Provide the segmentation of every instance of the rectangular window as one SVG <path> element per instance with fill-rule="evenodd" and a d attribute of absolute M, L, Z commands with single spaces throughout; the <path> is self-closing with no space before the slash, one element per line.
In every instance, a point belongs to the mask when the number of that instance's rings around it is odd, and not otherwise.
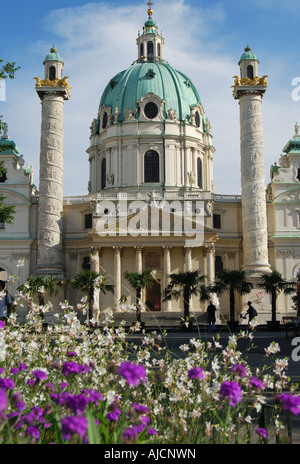
<path fill-rule="evenodd" d="M 218 214 L 213 214 L 213 227 L 219 229 L 221 228 L 221 216 Z"/>
<path fill-rule="evenodd" d="M 85 229 L 93 228 L 92 227 L 92 214 L 86 214 L 85 217 Z"/>

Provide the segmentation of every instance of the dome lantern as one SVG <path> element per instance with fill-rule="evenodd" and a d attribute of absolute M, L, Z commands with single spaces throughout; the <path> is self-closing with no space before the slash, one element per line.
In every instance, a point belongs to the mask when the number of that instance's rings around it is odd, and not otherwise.
<path fill-rule="evenodd" d="M 248 44 L 247 46 L 244 50 L 244 52 L 241 57 L 238 64 L 239 64 L 240 68 L 241 76 L 242 79 L 247 77 L 251 79 L 252 79 L 257 76 L 258 76 L 258 65 L 259 61 L 256 56 L 251 49 Z"/>
<path fill-rule="evenodd" d="M 151 0 L 147 3 L 149 7 L 147 11 L 148 19 L 145 23 L 143 27 L 143 33 L 137 38 L 138 54 L 138 62 L 158 62 L 163 61 L 163 50 L 164 40 L 162 36 L 158 33 L 158 29 L 156 24 L 152 17 L 153 13 L 152 7 L 153 3 L 152 4 Z"/>
<path fill-rule="evenodd" d="M 57 50 L 54 45 L 53 46 L 50 50 L 50 52 L 45 58 L 43 63 L 45 68 L 45 79 L 49 79 L 53 81 L 55 79 L 61 79 L 62 77 L 62 72 L 64 63 L 62 57 L 59 55 Z"/>

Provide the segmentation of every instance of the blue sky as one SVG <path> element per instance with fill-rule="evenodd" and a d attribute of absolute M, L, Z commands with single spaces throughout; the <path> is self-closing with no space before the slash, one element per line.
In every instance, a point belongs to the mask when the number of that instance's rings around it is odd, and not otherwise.
<path fill-rule="evenodd" d="M 278 160 L 285 144 L 293 136 L 295 122 L 300 120 L 300 101 L 292 97 L 292 92 L 297 90 L 291 81 L 299 76 L 300 86 L 300 59 L 299 32 L 300 9 L 290 0 L 250 0 L 243 2 L 236 0 L 221 1 L 207 0 L 156 0 L 153 5 L 155 21 L 165 37 L 165 58 L 172 66 L 188 75 L 198 89 L 206 113 L 212 124 L 213 143 L 216 149 L 214 160 L 215 193 L 240 194 L 239 145 L 239 107 L 232 97 L 233 76 L 239 72 L 238 61 L 248 42 L 260 60 L 259 75 L 268 74 L 268 88 L 263 101 L 263 115 L 266 179 L 266 185 L 269 180 L 270 165 Z M 16 143 L 23 154 L 25 161 L 34 166 L 34 181 L 38 186 L 40 127 L 40 103 L 34 89 L 33 76 L 43 77 L 43 60 L 54 43 L 65 62 L 64 74 L 69 76 L 69 83 L 73 87 L 71 100 L 65 104 L 64 181 L 64 195 L 86 195 L 89 169 L 86 151 L 89 145 L 89 127 L 97 112 L 101 95 L 107 83 L 118 72 L 129 67 L 137 57 L 136 38 L 147 17 L 146 0 L 117 0 L 88 2 L 83 0 L 40 2 L 28 0 L 1 3 L 1 35 L 0 56 L 6 60 L 14 61 L 22 67 L 14 80 L 6 82 L 6 102 L 0 102 L 0 112 L 8 123 L 9 135 Z"/>

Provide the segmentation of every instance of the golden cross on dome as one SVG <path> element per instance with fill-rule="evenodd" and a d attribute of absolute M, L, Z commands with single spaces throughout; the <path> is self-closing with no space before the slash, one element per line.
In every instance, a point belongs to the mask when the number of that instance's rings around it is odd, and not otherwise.
<path fill-rule="evenodd" d="M 149 5 L 149 8 L 147 12 L 150 19 L 151 15 L 152 17 L 153 12 L 152 8 L 151 8 L 154 3 L 150 0 L 148 0 L 150 1 L 146 4 Z"/>

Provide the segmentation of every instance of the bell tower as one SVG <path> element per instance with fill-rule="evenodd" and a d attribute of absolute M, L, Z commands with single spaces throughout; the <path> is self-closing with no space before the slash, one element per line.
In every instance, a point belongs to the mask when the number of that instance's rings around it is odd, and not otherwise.
<path fill-rule="evenodd" d="M 240 76 L 235 76 L 235 83 L 233 93 L 234 98 L 239 100 L 240 110 L 240 147 L 241 169 L 242 203 L 243 237 L 243 267 L 249 278 L 258 277 L 263 273 L 269 272 L 267 225 L 265 177 L 263 137 L 261 104 L 267 87 L 266 76 L 258 78 L 258 59 L 248 45 L 239 62 L 240 70 Z"/>
<path fill-rule="evenodd" d="M 36 91 L 41 101 L 41 129 L 40 152 L 39 193 L 38 214 L 37 261 L 36 274 L 53 275 L 63 278 L 64 272 L 62 258 L 62 236 L 63 206 L 63 114 L 64 102 L 70 98 L 70 88 L 67 82 L 67 77 L 62 78 L 63 61 L 54 46 L 43 62 L 45 73 L 45 79 L 36 78 Z"/>

